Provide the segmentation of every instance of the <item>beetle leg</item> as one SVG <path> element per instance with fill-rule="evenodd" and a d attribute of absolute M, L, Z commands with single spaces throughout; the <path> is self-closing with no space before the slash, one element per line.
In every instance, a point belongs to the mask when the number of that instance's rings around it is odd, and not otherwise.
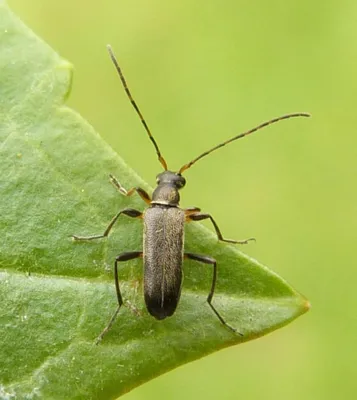
<path fill-rule="evenodd" d="M 115 177 L 111 174 L 110 173 L 109 177 L 112 184 L 118 189 L 120 193 L 127 197 L 132 195 L 136 191 L 142 199 L 148 204 L 152 203 L 151 202 L 151 199 L 147 192 L 139 187 L 134 187 L 129 190 L 126 190 Z"/>
<path fill-rule="evenodd" d="M 225 242 L 239 244 L 246 244 L 250 241 L 255 241 L 255 238 L 251 238 L 243 240 L 235 240 L 227 239 L 223 238 L 223 237 L 217 224 L 213 218 L 210 214 L 202 213 L 192 213 L 194 214 L 190 214 L 186 215 L 186 221 L 200 221 L 206 219 L 210 219 L 214 227 L 216 233 L 219 240 Z"/>
<path fill-rule="evenodd" d="M 226 322 L 213 305 L 212 300 L 214 293 L 217 277 L 217 263 L 215 259 L 209 256 L 190 253 L 185 253 L 184 256 L 189 259 L 193 260 L 207 264 L 209 264 L 213 266 L 213 277 L 211 287 L 209 294 L 207 298 L 207 301 L 209 305 L 220 321 L 220 322 L 232 331 L 239 334 L 239 335 L 243 336 L 243 334 L 239 332 L 234 328 L 227 323 Z"/>
<path fill-rule="evenodd" d="M 201 210 L 200 208 L 196 207 L 190 207 L 185 209 L 184 208 L 184 212 L 186 217 L 186 221 L 187 221 L 190 215 L 199 213 Z"/>
<path fill-rule="evenodd" d="M 142 251 L 133 251 L 131 252 L 125 252 L 116 257 L 115 262 L 114 271 L 114 275 L 116 291 L 118 303 L 118 306 L 107 325 L 101 333 L 96 340 L 97 345 L 103 338 L 105 334 L 109 331 L 115 320 L 123 303 L 123 301 L 121 293 L 119 284 L 118 269 L 118 262 L 128 261 L 137 258 L 144 256 Z"/>
<path fill-rule="evenodd" d="M 140 211 L 133 209 L 128 208 L 121 211 L 113 217 L 106 229 L 102 235 L 94 235 L 85 237 L 83 236 L 72 235 L 72 238 L 77 241 L 84 240 L 92 240 L 107 237 L 113 226 L 118 219 L 121 214 L 123 214 L 132 218 L 142 218 L 143 213 Z"/>

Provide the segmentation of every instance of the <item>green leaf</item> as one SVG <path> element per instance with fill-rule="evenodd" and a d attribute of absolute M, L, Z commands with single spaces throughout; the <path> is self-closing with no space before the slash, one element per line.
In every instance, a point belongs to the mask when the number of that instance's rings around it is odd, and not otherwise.
<path fill-rule="evenodd" d="M 122 251 L 142 249 L 142 227 L 140 222 L 123 216 L 107 240 L 74 243 L 69 235 L 102 233 L 110 219 L 118 210 L 128 206 L 143 210 L 143 202 L 136 196 L 125 198 L 109 184 L 108 173 L 114 173 L 126 188 L 138 185 L 149 191 L 148 187 L 77 113 L 63 105 L 71 86 L 72 68 L 16 18 L 0 0 L 0 126 L 1 154 L 0 289 L 0 394 L 0 398 L 113 399 L 148 380 L 178 366 L 222 348 L 256 338 L 284 325 L 308 310 L 308 302 L 279 277 L 257 262 L 242 254 L 236 247 L 218 242 L 212 232 L 197 224 L 189 224 L 186 234 L 186 249 L 191 252 L 209 254 L 218 260 L 218 277 L 214 304 L 227 321 L 243 333 L 243 337 L 233 333 L 223 326 L 206 303 L 212 279 L 212 268 L 189 260 L 184 266 L 185 278 L 181 300 L 175 315 L 160 322 L 148 315 L 143 302 L 141 261 L 130 261 L 120 268 L 122 295 L 139 309 L 141 316 L 134 315 L 128 307 L 123 307 L 111 330 L 99 345 L 95 346 L 95 339 L 105 326 L 117 306 L 112 271 L 114 257 Z"/>

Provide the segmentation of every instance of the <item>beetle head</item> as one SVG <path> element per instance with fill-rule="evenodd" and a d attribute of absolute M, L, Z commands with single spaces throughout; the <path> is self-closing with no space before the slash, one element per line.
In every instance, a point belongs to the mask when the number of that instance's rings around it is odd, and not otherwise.
<path fill-rule="evenodd" d="M 165 171 L 157 175 L 156 180 L 157 185 L 171 185 L 175 187 L 176 189 L 180 189 L 184 187 L 186 183 L 186 182 L 185 178 L 181 175 L 177 173 L 170 171 Z"/>

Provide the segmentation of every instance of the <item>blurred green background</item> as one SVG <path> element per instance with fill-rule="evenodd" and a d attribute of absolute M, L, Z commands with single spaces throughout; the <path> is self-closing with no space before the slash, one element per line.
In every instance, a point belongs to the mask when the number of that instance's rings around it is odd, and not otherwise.
<path fill-rule="evenodd" d="M 149 183 L 155 185 L 155 175 L 161 170 L 154 151 L 128 101 L 106 52 L 105 44 L 111 43 L 119 59 L 132 91 L 148 122 L 170 167 L 177 168 L 210 147 L 267 119 L 293 111 L 310 111 L 314 118 L 285 121 L 229 146 L 203 160 L 185 174 L 188 184 L 182 195 L 182 206 L 198 206 L 215 216 L 225 236 L 234 238 L 257 237 L 257 243 L 245 247 L 245 252 L 269 266 L 310 299 L 313 308 L 309 313 L 285 328 L 258 340 L 220 352 L 175 370 L 127 394 L 125 400 L 172 399 L 311 399 L 356 398 L 357 320 L 355 243 L 357 226 L 356 176 L 357 170 L 357 100 L 357 1 L 249 1 L 133 0 L 90 2 L 82 0 L 8 0 L 9 4 L 22 20 L 65 58 L 72 62 L 75 68 L 73 88 L 68 104 L 82 114 L 117 152 Z"/>

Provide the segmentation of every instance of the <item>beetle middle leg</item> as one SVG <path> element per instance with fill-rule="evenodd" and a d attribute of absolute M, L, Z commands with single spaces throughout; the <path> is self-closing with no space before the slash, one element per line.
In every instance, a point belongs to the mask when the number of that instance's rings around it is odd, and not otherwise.
<path fill-rule="evenodd" d="M 134 209 L 128 208 L 123 210 L 122 210 L 112 218 L 112 219 L 102 235 L 94 235 L 85 237 L 85 236 L 72 235 L 72 238 L 77 241 L 86 240 L 93 240 L 102 238 L 107 237 L 113 226 L 118 219 L 121 214 L 123 214 L 132 218 L 142 218 L 143 213 L 140 211 Z"/>
<path fill-rule="evenodd" d="M 206 219 L 210 219 L 214 227 L 216 233 L 219 240 L 225 242 L 237 244 L 246 244 L 250 241 L 255 241 L 255 238 L 251 238 L 243 240 L 235 240 L 227 239 L 223 238 L 222 234 L 217 224 L 211 215 L 209 214 L 197 212 L 197 213 L 192 212 L 190 208 L 186 211 L 185 209 L 186 215 L 186 221 L 200 221 Z"/>
<path fill-rule="evenodd" d="M 131 252 L 125 252 L 116 257 L 115 261 L 114 270 L 114 275 L 116 291 L 117 296 L 118 304 L 117 308 L 107 325 L 101 333 L 96 340 L 97 345 L 103 338 L 105 334 L 109 331 L 113 324 L 118 314 L 120 309 L 123 304 L 123 301 L 121 293 L 119 284 L 118 269 L 118 263 L 127 261 L 144 256 L 142 251 L 133 251 Z"/>
<path fill-rule="evenodd" d="M 217 263 L 215 259 L 209 256 L 204 255 L 200 255 L 192 253 L 185 253 L 184 256 L 189 259 L 212 265 L 213 267 L 213 275 L 211 287 L 207 300 L 208 303 L 211 308 L 222 324 L 232 331 L 239 334 L 241 336 L 243 336 L 243 334 L 239 332 L 225 321 L 223 318 L 213 305 L 212 300 L 214 293 L 217 277 Z"/>

